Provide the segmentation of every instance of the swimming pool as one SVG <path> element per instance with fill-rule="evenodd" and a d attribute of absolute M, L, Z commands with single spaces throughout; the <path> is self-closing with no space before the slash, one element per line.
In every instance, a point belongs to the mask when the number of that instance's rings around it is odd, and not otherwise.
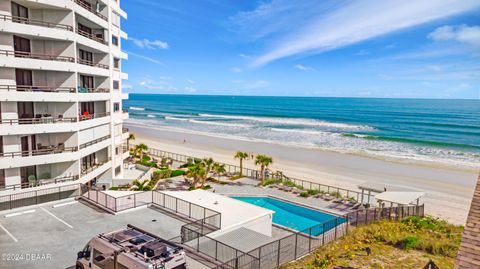
<path fill-rule="evenodd" d="M 232 198 L 274 211 L 272 222 L 276 224 L 298 231 L 303 231 L 312 227 L 311 235 L 317 236 L 323 233 L 323 226 L 318 224 L 335 219 L 337 216 L 312 209 L 292 203 L 269 197 L 256 197 L 232 196 Z M 339 219 L 337 223 L 333 222 L 329 223 L 327 230 L 334 228 L 335 224 L 340 224 L 344 222 L 344 219 Z"/>

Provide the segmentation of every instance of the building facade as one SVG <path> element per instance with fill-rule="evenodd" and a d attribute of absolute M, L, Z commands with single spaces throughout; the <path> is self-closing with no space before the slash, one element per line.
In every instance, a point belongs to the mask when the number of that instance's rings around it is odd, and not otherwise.
<path fill-rule="evenodd" d="M 122 93 L 122 80 L 128 79 L 128 75 L 121 71 L 122 62 L 127 59 L 127 54 L 121 51 L 121 40 L 127 38 L 127 34 L 120 29 L 121 16 L 126 19 L 126 13 L 120 9 L 119 0 L 0 0 L 0 191 L 22 191 L 78 183 L 85 183 L 95 180 L 105 180 L 123 176 L 123 160 L 129 156 L 124 146 L 129 133 L 121 124 L 128 116 L 128 112 L 122 109 L 122 100 L 127 99 L 129 95 Z"/>

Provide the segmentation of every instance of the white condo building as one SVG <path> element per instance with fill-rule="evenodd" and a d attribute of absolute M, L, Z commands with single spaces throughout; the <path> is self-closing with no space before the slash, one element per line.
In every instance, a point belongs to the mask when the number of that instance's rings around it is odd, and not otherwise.
<path fill-rule="evenodd" d="M 129 77 L 121 71 L 122 61 L 127 60 L 127 54 L 121 51 L 121 40 L 128 37 L 120 28 L 121 17 L 126 18 L 126 13 L 120 9 L 119 0 L 0 0 L 0 191 L 23 191 L 79 183 L 86 183 L 94 180 L 110 180 L 123 174 L 123 160 L 129 156 L 124 146 L 129 133 L 121 124 L 129 115 L 122 108 L 122 102 L 129 95 L 122 93 L 122 81 Z"/>

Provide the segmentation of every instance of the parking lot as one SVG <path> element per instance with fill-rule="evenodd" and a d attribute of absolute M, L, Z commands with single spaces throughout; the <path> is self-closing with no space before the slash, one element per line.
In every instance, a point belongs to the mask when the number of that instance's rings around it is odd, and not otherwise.
<path fill-rule="evenodd" d="M 81 250 L 91 238 L 98 234 L 124 228 L 127 224 L 131 224 L 166 239 L 170 239 L 180 234 L 180 229 L 184 222 L 151 208 L 141 208 L 115 215 L 107 213 L 89 205 L 70 200 L 71 201 L 59 201 L 55 204 L 46 204 L 13 212 L 7 211 L 0 212 L 0 268 L 74 268 L 77 252 Z M 202 268 L 203 266 L 190 259 L 190 268 Z"/>

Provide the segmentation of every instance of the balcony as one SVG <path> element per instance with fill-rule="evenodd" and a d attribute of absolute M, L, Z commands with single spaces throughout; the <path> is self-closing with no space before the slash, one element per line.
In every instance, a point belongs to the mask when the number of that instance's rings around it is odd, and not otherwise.
<path fill-rule="evenodd" d="M 129 132 L 129 129 L 124 127 L 122 129 L 122 133 L 124 134 Z"/>
<path fill-rule="evenodd" d="M 78 63 L 94 67 L 97 67 L 105 69 L 109 69 L 109 65 L 107 65 L 99 63 L 95 63 L 91 61 L 86 60 L 79 58 L 77 58 L 77 63 Z"/>
<path fill-rule="evenodd" d="M 101 113 L 87 114 L 82 114 L 79 118 L 80 121 L 84 121 L 89 120 L 101 118 L 105 117 L 110 116 L 110 112 L 99 112 Z"/>
<path fill-rule="evenodd" d="M 11 21 L 17 23 L 26 24 L 51 28 L 69 31 L 73 32 L 73 27 L 69 25 L 54 23 L 43 21 L 37 20 L 33 20 L 28 18 L 18 17 L 6 15 L 0 15 L 0 20 L 7 21 Z"/>
<path fill-rule="evenodd" d="M 17 85 L 0 85 L 0 91 L 4 90 L 10 92 L 10 91 L 25 92 L 38 92 L 57 93 L 75 93 L 75 88 L 71 87 L 59 87 L 47 86 L 43 86 Z"/>
<path fill-rule="evenodd" d="M 109 139 L 110 137 L 110 135 L 109 135 L 102 137 L 82 144 L 81 144 L 79 148 L 82 149 L 83 149 L 92 145 L 94 145 L 101 142 Z"/>
<path fill-rule="evenodd" d="M 58 61 L 63 62 L 74 62 L 74 58 L 73 57 L 63 56 L 59 56 L 47 54 L 43 54 L 27 52 L 20 51 L 0 50 L 0 55 L 3 55 L 9 57 L 11 56 L 21 58 L 26 58 L 42 60 Z"/>
<path fill-rule="evenodd" d="M 75 3 L 92 13 L 104 20 L 107 21 L 108 21 L 108 18 L 100 13 L 93 9 L 91 5 L 89 5 L 83 1 L 79 0 L 73 0 Z"/>
<path fill-rule="evenodd" d="M 78 93 L 109 93 L 110 91 L 110 89 L 106 88 L 90 88 L 79 86 L 77 88 Z"/>
<path fill-rule="evenodd" d="M 74 175 L 76 176 L 62 176 L 49 179 L 40 179 L 33 183 L 24 183 L 0 187 L 0 192 L 10 190 L 14 191 L 27 188 L 31 188 L 36 187 L 48 185 L 74 181 L 79 179 L 79 175 Z"/>
<path fill-rule="evenodd" d="M 82 177 L 100 168 L 112 160 L 111 159 L 110 157 L 103 161 L 99 161 L 96 163 L 86 168 L 84 167 L 81 168 L 81 175 Z M 109 166 L 104 167 L 107 168 L 104 170 L 108 170 Z"/>
<path fill-rule="evenodd" d="M 51 116 L 38 114 L 35 118 L 29 118 L 7 119 L 0 119 L 0 124 L 12 125 L 17 124 L 47 124 L 66 123 L 73 123 L 77 121 L 77 117 L 65 117 L 67 118 L 61 117 L 55 118 Z"/>
<path fill-rule="evenodd" d="M 65 147 L 61 145 L 57 146 L 49 146 L 41 149 L 28 151 L 10 152 L 4 153 L 0 153 L 0 157 L 5 158 L 26 157 L 34 156 L 47 155 L 64 153 L 77 151 L 79 149 L 76 147 Z"/>
<path fill-rule="evenodd" d="M 105 45 L 109 45 L 108 44 L 103 38 L 99 38 L 89 33 L 84 31 L 77 28 L 76 31 L 78 34 L 83 36 L 87 38 L 98 42 Z"/>

